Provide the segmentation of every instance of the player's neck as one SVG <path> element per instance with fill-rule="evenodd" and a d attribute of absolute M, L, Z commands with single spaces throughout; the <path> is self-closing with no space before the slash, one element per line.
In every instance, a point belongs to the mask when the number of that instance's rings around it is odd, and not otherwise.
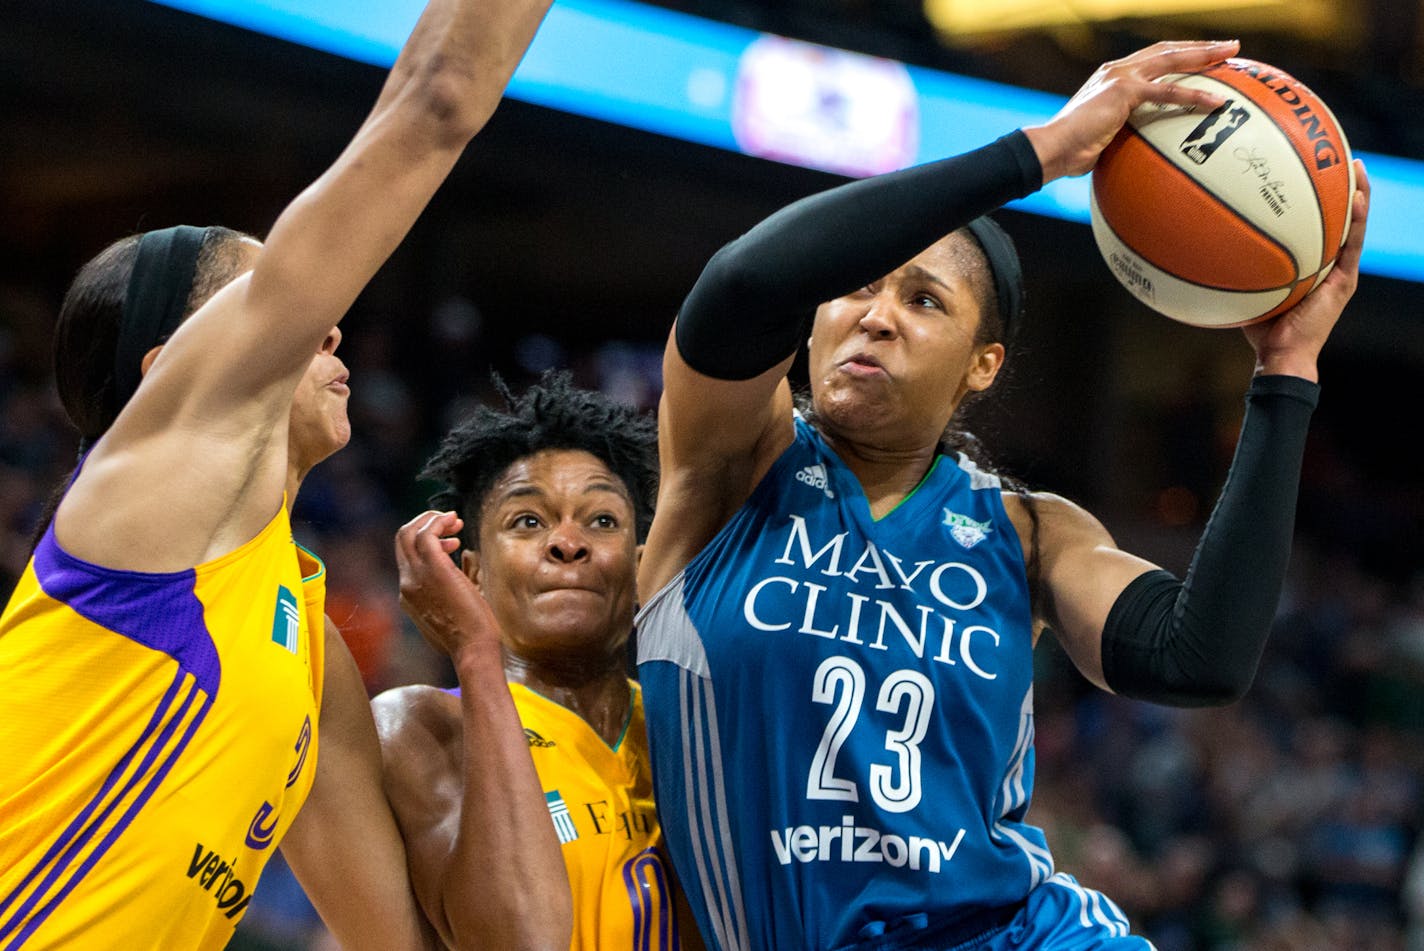
<path fill-rule="evenodd" d="M 550 664 L 533 662 L 508 654 L 504 663 L 507 681 L 521 684 L 579 715 L 611 746 L 616 744 L 627 723 L 631 698 L 626 671 L 619 658 L 610 658 L 604 663 L 570 663 Z"/>
<path fill-rule="evenodd" d="M 828 443 L 860 483 L 874 518 L 879 518 L 891 511 L 913 492 L 932 466 L 938 453 L 937 443 L 921 443 L 910 448 L 882 447 L 828 436 Z"/>

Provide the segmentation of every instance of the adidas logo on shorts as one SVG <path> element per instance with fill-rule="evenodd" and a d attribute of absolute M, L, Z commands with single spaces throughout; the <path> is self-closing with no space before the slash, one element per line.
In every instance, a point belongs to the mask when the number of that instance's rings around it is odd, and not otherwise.
<path fill-rule="evenodd" d="M 797 472 L 795 478 L 799 481 L 824 492 L 827 498 L 834 498 L 834 492 L 830 489 L 826 470 L 822 464 L 815 464 L 803 468 Z"/>

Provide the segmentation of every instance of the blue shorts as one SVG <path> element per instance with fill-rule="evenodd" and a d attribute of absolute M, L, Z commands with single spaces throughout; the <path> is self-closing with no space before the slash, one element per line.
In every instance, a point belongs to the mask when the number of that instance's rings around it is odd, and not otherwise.
<path fill-rule="evenodd" d="M 1072 875 L 1057 873 L 1033 890 L 1018 909 L 1005 909 L 1003 922 L 971 937 L 958 936 L 950 939 L 894 940 L 871 941 L 859 946 L 855 951 L 1155 951 L 1154 946 L 1144 938 L 1131 935 L 1127 918 L 1117 905 L 1101 893 L 1080 885 Z"/>

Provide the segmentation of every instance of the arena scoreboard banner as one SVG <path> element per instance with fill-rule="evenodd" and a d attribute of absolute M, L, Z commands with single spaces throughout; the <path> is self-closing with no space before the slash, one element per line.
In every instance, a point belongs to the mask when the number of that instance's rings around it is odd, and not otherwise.
<path fill-rule="evenodd" d="M 1062 106 L 1062 97 L 783 38 L 625 0 L 557 0 L 507 91 L 516 99 L 706 145 L 849 176 L 862 176 L 945 157 L 976 147 L 1016 127 L 1046 120 Z M 416 0 L 152 0 L 161 4 L 381 67 L 389 66 L 425 4 Z M 1356 153 L 1368 164 L 1373 188 L 1370 230 L 1362 268 L 1372 274 L 1424 282 L 1424 235 L 1410 211 L 1424 208 L 1424 162 L 1377 154 Z M 1089 222 L 1088 177 L 1059 180 L 1011 208 L 1085 223 Z"/>

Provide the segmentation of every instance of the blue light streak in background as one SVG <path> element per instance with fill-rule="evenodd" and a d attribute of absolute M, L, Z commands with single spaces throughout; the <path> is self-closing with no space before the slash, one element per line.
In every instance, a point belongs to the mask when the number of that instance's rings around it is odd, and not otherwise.
<path fill-rule="evenodd" d="M 625 0 L 558 0 L 509 86 L 508 95 L 526 102 L 733 151 L 742 151 L 732 131 L 733 91 L 741 55 L 762 33 Z M 389 67 L 424 7 L 423 0 L 152 0 L 158 3 L 381 67 Z M 918 94 L 919 122 L 916 164 L 968 151 L 1020 126 L 1041 122 L 1053 115 L 1065 100 L 1049 94 L 916 67 L 906 67 Z M 1370 229 L 1361 269 L 1377 275 L 1424 282 L 1424 232 L 1414 219 L 1424 206 L 1424 162 L 1380 154 L 1356 152 L 1365 160 L 1373 187 Z M 1011 205 L 1014 209 L 1086 223 L 1088 219 L 1088 177 L 1057 180 L 1038 193 Z"/>

